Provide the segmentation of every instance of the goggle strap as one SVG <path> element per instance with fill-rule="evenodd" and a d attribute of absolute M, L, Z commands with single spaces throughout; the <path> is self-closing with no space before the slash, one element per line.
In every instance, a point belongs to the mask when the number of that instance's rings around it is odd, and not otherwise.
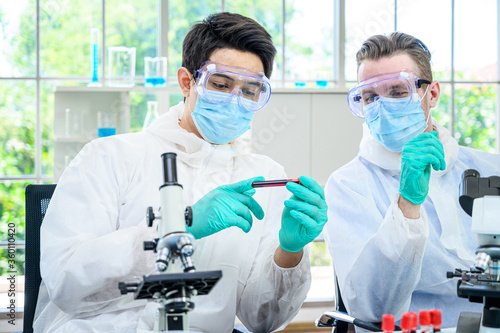
<path fill-rule="evenodd" d="M 416 88 L 421 88 L 422 86 L 422 84 L 428 84 L 428 86 L 432 82 L 424 79 L 416 79 L 415 82 Z"/>

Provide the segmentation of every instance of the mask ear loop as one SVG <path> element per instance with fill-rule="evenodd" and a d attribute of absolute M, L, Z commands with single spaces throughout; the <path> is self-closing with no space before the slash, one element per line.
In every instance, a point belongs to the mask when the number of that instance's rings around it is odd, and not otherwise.
<path fill-rule="evenodd" d="M 420 101 L 422 101 L 426 94 L 430 85 L 431 84 L 428 84 L 426 89 L 423 95 L 420 99 Z M 417 95 L 418 97 L 418 94 Z"/>
<path fill-rule="evenodd" d="M 428 84 L 426 89 L 423 95 L 420 99 L 420 101 L 422 101 L 426 94 L 430 85 L 431 84 Z M 429 120 L 431 115 L 431 110 L 429 107 L 429 111 L 426 119 L 426 123 L 428 123 Z"/>

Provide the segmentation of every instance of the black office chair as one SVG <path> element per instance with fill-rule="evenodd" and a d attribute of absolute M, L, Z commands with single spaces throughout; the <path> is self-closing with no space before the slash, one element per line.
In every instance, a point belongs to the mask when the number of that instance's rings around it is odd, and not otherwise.
<path fill-rule="evenodd" d="M 381 323 L 367 322 L 352 317 L 348 315 L 346 308 L 341 295 L 337 277 L 335 276 L 336 295 L 337 299 L 336 304 L 336 309 L 333 311 L 325 311 L 316 321 L 316 327 L 330 327 L 335 328 L 331 332 L 340 333 L 354 332 L 354 326 L 357 326 L 373 332 L 382 332 Z M 395 326 L 396 330 L 401 330 L 399 326 Z"/>
<path fill-rule="evenodd" d="M 40 232 L 41 224 L 47 210 L 49 203 L 54 191 L 56 184 L 31 184 L 26 187 L 25 194 L 25 282 L 25 292 L 23 330 L 24 333 L 33 333 L 33 321 L 38 297 L 39 287 L 41 282 L 40 267 Z"/>
<path fill-rule="evenodd" d="M 353 332 L 354 328 L 352 324 L 346 321 L 340 320 L 331 315 L 337 313 L 343 313 L 347 314 L 347 311 L 341 295 L 339 286 L 338 281 L 336 275 L 334 276 L 335 284 L 336 306 L 334 311 L 328 311 L 322 314 L 322 316 L 316 320 L 316 327 L 333 327 L 332 332 L 339 333 L 347 333 L 348 331 Z"/>

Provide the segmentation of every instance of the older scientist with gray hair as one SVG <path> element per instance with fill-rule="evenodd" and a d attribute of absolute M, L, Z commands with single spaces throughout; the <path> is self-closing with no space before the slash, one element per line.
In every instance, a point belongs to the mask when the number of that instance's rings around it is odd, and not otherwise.
<path fill-rule="evenodd" d="M 482 305 L 457 296 L 457 281 L 446 278 L 446 272 L 458 268 L 469 269 L 473 263 L 477 236 L 471 232 L 471 218 L 459 205 L 459 186 L 463 172 L 467 169 L 477 169 L 482 176 L 500 175 L 500 156 L 460 146 L 450 133 L 433 118 L 431 110 L 436 106 L 440 95 L 440 83 L 432 79 L 431 54 L 423 42 L 413 36 L 395 31 L 388 36 L 378 35 L 368 38 L 357 53 L 358 75 L 359 84 L 348 93 L 349 108 L 357 116 L 365 120 L 358 156 L 330 176 L 325 188 L 328 206 L 329 222 L 325 228 L 325 238 L 332 257 L 342 296 L 349 314 L 363 320 L 380 322 L 384 313 L 393 314 L 398 320 L 405 311 L 442 309 L 443 327 L 455 327 L 461 311 L 481 312 Z"/>

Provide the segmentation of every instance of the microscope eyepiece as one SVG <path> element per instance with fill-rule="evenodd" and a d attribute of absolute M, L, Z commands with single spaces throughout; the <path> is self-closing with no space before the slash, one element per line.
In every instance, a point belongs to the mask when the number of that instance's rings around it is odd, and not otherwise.
<path fill-rule="evenodd" d="M 176 159 L 176 153 L 168 152 L 170 153 L 165 153 L 161 155 L 163 161 L 164 177 L 164 183 L 168 185 L 177 185 L 177 180 Z"/>
<path fill-rule="evenodd" d="M 468 169 L 464 171 L 462 175 L 462 179 L 466 178 L 467 177 L 474 177 L 478 178 L 480 177 L 480 173 L 476 170 L 472 169 Z"/>
<path fill-rule="evenodd" d="M 462 175 L 462 181 L 459 188 L 459 202 L 464 211 L 469 215 L 472 216 L 472 211 L 474 199 L 482 197 L 486 195 L 500 195 L 500 177 L 496 176 L 484 177 L 480 177 L 480 173 L 476 170 L 472 169 L 466 169 Z"/>

